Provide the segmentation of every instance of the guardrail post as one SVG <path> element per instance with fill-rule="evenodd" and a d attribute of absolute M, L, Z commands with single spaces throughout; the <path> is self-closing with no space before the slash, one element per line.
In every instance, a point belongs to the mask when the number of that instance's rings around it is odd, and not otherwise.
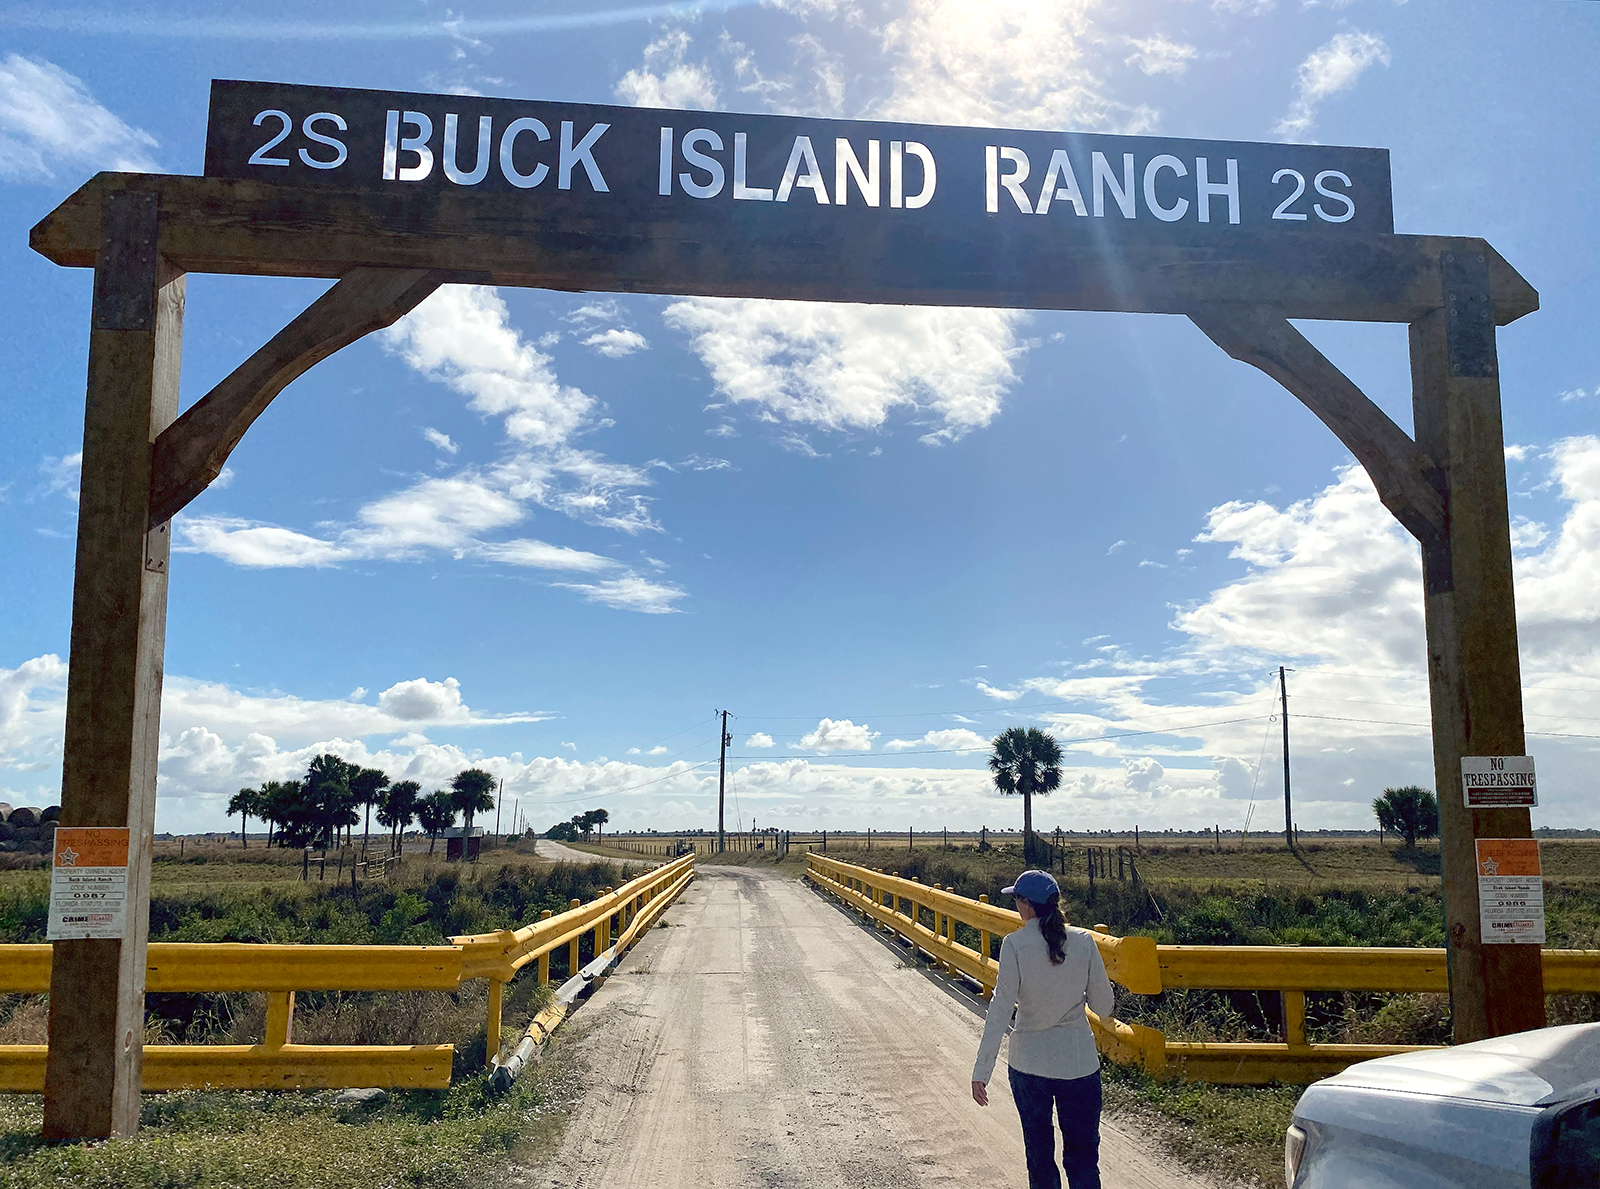
<path fill-rule="evenodd" d="M 1284 1035 L 1285 1043 L 1290 1046 L 1303 1046 L 1307 1045 L 1305 1025 L 1305 992 L 1298 990 L 1285 990 L 1281 993 L 1284 1022 Z"/>
<path fill-rule="evenodd" d="M 581 968 L 580 937 L 575 937 L 569 942 L 568 951 L 568 966 L 567 977 L 571 978 L 577 974 Z M 581 908 L 582 904 L 581 900 L 575 898 L 570 901 L 569 910 L 575 910 Z"/>
<path fill-rule="evenodd" d="M 267 992 L 267 1009 L 262 1046 L 269 1049 L 278 1049 L 292 1042 L 292 1031 L 294 1011 L 295 992 Z"/>
<path fill-rule="evenodd" d="M 499 1053 L 503 1005 L 504 982 L 491 976 L 489 980 L 488 997 L 488 1013 L 486 1031 L 486 1067 L 491 1067 Z"/>
<path fill-rule="evenodd" d="M 550 982 L 549 971 L 550 960 L 548 950 L 539 955 L 537 959 L 537 985 L 546 985 Z M 540 920 L 550 919 L 553 914 L 551 910 L 546 909 L 541 913 Z"/>

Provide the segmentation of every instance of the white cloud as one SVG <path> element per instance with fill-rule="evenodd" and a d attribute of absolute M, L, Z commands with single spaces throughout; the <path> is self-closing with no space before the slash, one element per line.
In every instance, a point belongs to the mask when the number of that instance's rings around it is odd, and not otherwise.
<path fill-rule="evenodd" d="M 1005 702 L 1020 700 L 1025 691 L 1021 690 L 1010 690 L 994 687 L 980 679 L 976 684 L 976 688 L 988 697 Z"/>
<path fill-rule="evenodd" d="M 951 728 L 931 730 L 918 739 L 891 739 L 884 744 L 885 751 L 899 751 L 911 749 L 927 749 L 950 752 L 961 751 L 981 752 L 988 750 L 991 741 L 968 729 Z"/>
<path fill-rule="evenodd" d="M 631 572 L 624 576 L 588 584 L 574 583 L 557 584 L 584 594 L 588 601 L 617 609 L 650 614 L 671 614 L 679 610 L 675 604 L 686 596 L 686 591 L 671 583 L 652 581 Z"/>
<path fill-rule="evenodd" d="M 762 420 L 809 425 L 832 431 L 878 429 L 897 408 L 931 428 L 922 437 L 929 442 L 952 440 L 989 424 L 1000 408 L 1002 397 L 1017 378 L 1012 362 L 1024 351 L 1015 334 L 1025 316 L 1014 311 L 848 305 L 802 302 L 699 298 L 676 301 L 662 315 L 668 325 L 688 335 L 722 395 L 734 403 L 751 405 Z"/>
<path fill-rule="evenodd" d="M 1142 794 L 1151 792 L 1158 787 L 1165 773 L 1165 767 L 1151 757 L 1141 757 L 1134 759 L 1125 759 L 1122 763 L 1128 787 Z"/>
<path fill-rule="evenodd" d="M 1286 138 L 1304 137 L 1313 128 L 1317 106 L 1330 96 L 1353 87 L 1364 72 L 1374 64 L 1390 65 L 1391 57 L 1389 47 L 1380 35 L 1356 31 L 1345 31 L 1337 34 L 1303 61 L 1298 70 L 1296 98 L 1274 131 Z"/>
<path fill-rule="evenodd" d="M 337 543 L 276 526 L 225 516 L 180 516 L 174 520 L 174 552 L 208 554 L 233 565 L 251 568 L 322 567 L 335 565 L 350 558 L 349 551 Z"/>
<path fill-rule="evenodd" d="M 769 749 L 775 746 L 775 741 L 769 734 L 762 732 L 755 732 L 745 740 L 745 746 L 763 749 Z"/>
<path fill-rule="evenodd" d="M 398 683 L 381 693 L 378 700 L 379 709 L 406 723 L 439 723 L 459 721 L 470 715 L 462 700 L 458 680 L 448 677 L 442 684 L 421 678 Z"/>
<path fill-rule="evenodd" d="M 1125 60 L 1126 64 L 1137 66 L 1146 76 L 1164 73 L 1183 75 L 1198 52 L 1195 46 L 1168 40 L 1158 35 L 1145 39 L 1128 38 L 1127 42 L 1135 51 Z"/>
<path fill-rule="evenodd" d="M 505 303 L 492 287 L 447 284 L 400 321 L 379 334 L 379 340 L 414 369 L 468 397 L 470 407 L 486 415 L 504 416 L 508 437 L 530 446 L 562 445 L 585 423 L 595 400 L 578 389 L 560 384 L 550 367 L 551 358 L 523 339 L 511 324 Z"/>
<path fill-rule="evenodd" d="M 78 451 L 59 458 L 46 457 L 40 465 L 40 471 L 45 475 L 45 483 L 41 494 L 47 496 L 60 493 L 76 504 L 80 499 L 82 452 Z"/>
<path fill-rule="evenodd" d="M 668 32 L 645 47 L 642 65 L 625 73 L 616 85 L 615 94 L 620 101 L 628 105 L 660 108 L 712 110 L 718 107 L 717 87 L 710 70 L 705 63 L 693 63 L 686 60 L 691 41 L 688 33 L 680 28 Z"/>
<path fill-rule="evenodd" d="M 324 524 L 321 535 L 222 515 L 180 517 L 174 522 L 177 551 L 209 554 L 235 565 L 251 567 L 325 567 L 358 560 L 413 561 L 442 553 L 457 558 L 529 568 L 609 575 L 604 582 L 573 586 L 592 601 L 625 610 L 662 613 L 686 595 L 678 586 L 641 579 L 629 568 L 598 554 L 528 538 L 496 540 L 494 535 L 526 518 L 528 504 L 546 507 L 586 523 L 632 534 L 661 530 L 640 490 L 652 484 L 649 468 L 619 463 L 572 445 L 568 440 L 588 427 L 594 398 L 557 380 L 548 357 L 512 327 L 506 305 L 492 288 L 448 285 L 383 334 L 383 344 L 413 368 L 465 395 L 474 410 L 504 418 L 510 449 L 487 468 L 470 465 L 451 476 L 425 479 L 361 506 L 351 524 Z M 582 323 L 617 315 L 614 302 L 579 307 L 569 318 Z M 424 438 L 453 456 L 460 446 L 438 429 L 423 428 Z"/>
<path fill-rule="evenodd" d="M 0 62 L 0 179 L 21 182 L 53 181 L 63 167 L 72 178 L 87 170 L 105 169 L 144 172 L 160 171 L 150 151 L 157 147 L 157 141 L 147 133 L 124 122 L 96 101 L 82 81 L 50 62 L 11 53 Z"/>
<path fill-rule="evenodd" d="M 593 573 L 618 568 L 620 563 L 603 556 L 533 539 L 517 539 L 508 541 L 484 544 L 477 549 L 477 555 L 493 561 L 524 567 Z"/>
<path fill-rule="evenodd" d="M 1570 403 L 1583 399 L 1591 393 L 1583 388 L 1575 388 L 1560 393 L 1559 398 L 1564 403 Z M 1600 387 L 1594 390 L 1600 393 Z"/>
<path fill-rule="evenodd" d="M 803 750 L 812 750 L 825 753 L 839 751 L 869 751 L 878 732 L 870 731 L 866 724 L 858 725 L 847 719 L 838 721 L 822 718 L 816 729 L 803 737 L 797 746 Z"/>
<path fill-rule="evenodd" d="M 613 327 L 593 334 L 583 340 L 583 345 L 609 358 L 619 358 L 648 348 L 648 343 L 644 336 L 632 329 Z"/>
<path fill-rule="evenodd" d="M 422 432 L 426 440 L 440 450 L 452 456 L 456 455 L 459 451 L 459 445 L 452 440 L 447 434 L 430 427 L 425 427 Z"/>
<path fill-rule="evenodd" d="M 1103 5 L 1097 0 L 1060 0 L 1052 4 L 1013 5 L 972 3 L 967 0 L 909 0 L 902 15 L 883 27 L 884 48 L 896 56 L 891 69 L 893 93 L 873 114 L 885 118 L 953 124 L 1061 129 L 1095 129 L 1132 133 L 1149 130 L 1156 116 L 1148 107 L 1123 105 L 1109 97 L 1103 85 L 1104 67 L 1096 57 L 1102 37 L 1093 20 Z"/>

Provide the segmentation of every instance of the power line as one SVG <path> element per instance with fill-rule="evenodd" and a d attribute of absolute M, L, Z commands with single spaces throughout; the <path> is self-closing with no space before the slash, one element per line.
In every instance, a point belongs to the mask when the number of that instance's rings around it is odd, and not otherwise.
<path fill-rule="evenodd" d="M 1257 715 L 1248 717 L 1171 727 L 1088 736 L 1060 741 L 1066 747 L 1117 739 L 1153 735 L 1178 734 L 1202 728 L 1257 721 L 1264 716 Z M 850 760 L 895 759 L 905 756 L 937 754 L 967 754 L 987 751 L 991 745 L 986 743 L 981 746 L 963 748 L 911 750 L 879 753 L 861 753 L 850 755 L 826 756 L 830 760 Z M 804 759 L 812 757 L 800 756 L 775 757 L 771 756 L 729 756 L 735 761 L 775 761 L 779 759 Z"/>
<path fill-rule="evenodd" d="M 716 762 L 710 759 L 676 772 L 669 772 L 657 778 L 637 784 L 603 792 L 546 800 L 543 804 L 559 804 L 597 799 L 614 796 L 658 783 L 662 781 L 689 774 Z"/>
<path fill-rule="evenodd" d="M 832 712 L 827 716 L 811 715 L 742 715 L 734 716 L 740 721 L 758 722 L 767 721 L 809 721 L 816 718 L 835 716 L 853 719 L 878 719 L 943 717 L 965 714 L 1009 713 L 1017 710 L 1048 709 L 1090 700 L 1091 695 L 1058 697 L 1050 702 L 1008 705 L 992 705 L 976 709 L 890 713 Z M 1166 694 L 1234 681 L 1238 673 L 1201 682 L 1165 689 L 1160 692 Z M 1160 675 L 1131 675 L 1130 680 L 1168 680 Z"/>

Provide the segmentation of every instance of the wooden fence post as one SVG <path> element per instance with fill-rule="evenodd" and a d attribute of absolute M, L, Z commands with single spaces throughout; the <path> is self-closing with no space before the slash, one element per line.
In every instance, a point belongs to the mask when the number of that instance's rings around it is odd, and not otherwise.
<path fill-rule="evenodd" d="M 149 890 L 170 543 L 168 526 L 149 530 L 153 440 L 177 416 L 184 282 L 159 256 L 157 193 L 121 192 L 105 196 L 92 310 L 62 778 L 62 826 L 129 827 L 130 840 L 125 932 L 122 939 L 57 941 L 53 944 L 43 1134 L 49 1140 L 132 1134 L 139 1119 Z"/>
<path fill-rule="evenodd" d="M 1479 837 L 1531 838 L 1530 812 L 1524 808 L 1466 809 L 1461 778 L 1461 756 L 1521 756 L 1526 752 L 1514 593 L 1494 313 L 1486 245 L 1481 252 L 1443 252 L 1441 307 L 1410 325 L 1415 441 L 1440 468 L 1435 482 L 1447 500 L 1447 532 L 1423 547 L 1424 590 L 1436 792 L 1440 803 L 1441 847 L 1454 1039 L 1459 1043 L 1541 1027 L 1546 1023 L 1541 946 L 1529 944 L 1482 944 L 1475 843 Z"/>

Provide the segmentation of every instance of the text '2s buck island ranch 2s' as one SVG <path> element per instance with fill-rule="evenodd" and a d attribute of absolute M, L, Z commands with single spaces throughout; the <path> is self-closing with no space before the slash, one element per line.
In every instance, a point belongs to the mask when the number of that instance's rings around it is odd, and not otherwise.
<path fill-rule="evenodd" d="M 432 209 L 474 194 L 516 195 L 545 218 L 571 218 L 575 230 L 741 242 L 814 242 L 830 254 L 855 248 L 889 257 L 934 248 L 943 268 L 982 270 L 987 252 L 1017 259 L 1037 247 L 1226 247 L 1231 237 L 1371 237 L 1394 232 L 1387 150 L 969 128 L 508 100 L 218 80 L 213 83 L 206 153 L 206 175 L 370 193 Z"/>

